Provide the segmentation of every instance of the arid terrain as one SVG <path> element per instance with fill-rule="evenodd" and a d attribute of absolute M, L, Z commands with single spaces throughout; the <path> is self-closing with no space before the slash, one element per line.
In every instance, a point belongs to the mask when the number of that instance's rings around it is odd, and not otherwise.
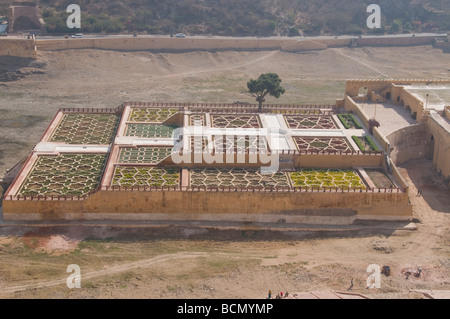
<path fill-rule="evenodd" d="M 209 224 L 133 224 L 63 223 L 51 225 L 0 222 L 0 298 L 265 298 L 269 289 L 275 294 L 281 291 L 297 292 L 329 290 L 346 291 L 353 277 L 353 291 L 375 298 L 425 298 L 412 290 L 450 290 L 450 190 L 432 168 L 431 160 L 421 159 L 399 165 L 402 174 L 410 184 L 410 200 L 413 205 L 416 229 L 405 228 L 406 223 L 380 223 L 334 227 L 297 225 L 293 228 L 287 225 L 259 225 Z M 252 97 L 243 92 L 247 81 L 265 72 L 279 73 L 287 92 L 279 99 L 268 98 L 267 103 L 291 103 L 334 104 L 336 99 L 344 97 L 345 80 L 359 78 L 450 78 L 450 55 L 429 46 L 401 48 L 343 48 L 301 53 L 269 52 L 201 52 L 179 53 L 122 52 L 87 50 L 40 52 L 38 61 L 0 57 L 0 175 L 26 155 L 42 136 L 59 107 L 115 107 L 127 101 L 204 102 L 253 102 Z M 367 267 L 371 264 L 388 265 L 392 271 L 389 277 L 381 276 L 381 289 L 366 289 Z M 70 263 L 80 265 L 82 274 L 82 288 L 69 290 L 66 285 L 67 267 Z M 405 277 L 405 270 L 423 268 L 421 277 Z M 423 190 L 423 196 L 416 198 L 417 186 Z"/>

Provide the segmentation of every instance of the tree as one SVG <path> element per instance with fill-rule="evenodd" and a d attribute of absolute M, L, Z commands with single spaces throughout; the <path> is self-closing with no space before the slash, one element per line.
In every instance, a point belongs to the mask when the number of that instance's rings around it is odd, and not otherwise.
<path fill-rule="evenodd" d="M 259 110 L 263 109 L 262 108 L 262 103 L 265 102 L 265 97 L 268 95 L 278 98 L 285 93 L 285 89 L 282 87 L 280 85 L 282 81 L 277 74 L 273 73 L 266 73 L 260 75 L 257 80 L 252 79 L 247 82 L 248 91 L 246 91 L 256 98 L 256 100 L 259 104 Z"/>

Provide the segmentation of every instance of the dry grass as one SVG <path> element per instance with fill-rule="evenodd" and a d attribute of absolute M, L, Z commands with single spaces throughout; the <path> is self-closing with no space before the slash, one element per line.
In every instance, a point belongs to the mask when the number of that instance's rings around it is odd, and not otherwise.
<path fill-rule="evenodd" d="M 143 228 L 82 227 L 72 226 L 43 228 L 0 224 L 0 298 L 264 298 L 268 290 L 289 292 L 326 289 L 346 290 L 352 277 L 356 279 L 354 290 L 380 297 L 416 297 L 407 293 L 409 288 L 450 289 L 448 263 L 449 217 L 448 204 L 440 202 L 448 196 L 448 190 L 439 188 L 424 192 L 424 197 L 415 198 L 415 189 L 412 185 L 411 201 L 415 208 L 415 216 L 423 221 L 416 232 L 379 230 L 356 232 L 347 236 L 331 233 L 334 238 L 310 239 L 303 237 L 287 238 L 285 233 L 240 229 L 234 231 L 183 227 Z M 157 54 L 146 52 L 121 52 L 86 50 L 40 53 L 39 62 L 45 63 L 45 74 L 33 75 L 15 82 L 0 83 L 0 97 L 1 103 L 0 174 L 13 165 L 30 151 L 31 146 L 38 142 L 59 107 L 115 107 L 126 101 L 223 102 L 253 102 L 251 97 L 241 92 L 249 79 L 265 72 L 277 72 L 288 92 L 278 100 L 268 98 L 267 103 L 296 103 L 333 104 L 337 98 L 343 98 L 346 79 L 391 77 L 400 78 L 440 78 L 449 76 L 450 56 L 429 46 L 404 48 L 346 48 L 299 54 L 276 52 L 225 52 L 219 53 L 197 52 L 178 54 Z M 366 268 L 371 263 L 390 265 L 394 275 L 382 279 L 383 290 L 372 292 L 365 290 Z M 82 290 L 68 290 L 64 283 L 67 264 L 80 264 L 83 275 L 92 274 L 82 281 Z M 402 172 L 413 186 L 423 178 L 436 179 L 429 162 L 421 162 L 418 169 L 414 164 Z M 405 281 L 400 272 L 401 268 L 421 266 L 429 275 L 423 279 Z M 61 278 L 60 284 L 34 289 L 38 284 Z M 372 249 L 374 245 L 393 249 L 388 253 Z M 15 294 L 4 289 L 22 285 Z"/>

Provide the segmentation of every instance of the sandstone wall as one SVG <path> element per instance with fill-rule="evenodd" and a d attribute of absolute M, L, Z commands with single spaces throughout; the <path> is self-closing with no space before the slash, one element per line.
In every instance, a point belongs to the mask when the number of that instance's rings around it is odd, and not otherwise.
<path fill-rule="evenodd" d="M 34 40 L 16 39 L 0 38 L 0 56 L 13 56 L 17 57 L 37 59 L 37 52 Z"/>
<path fill-rule="evenodd" d="M 435 43 L 435 38 L 430 36 L 428 37 L 418 36 L 420 37 L 414 37 L 407 37 L 377 38 L 358 38 L 356 41 L 358 46 L 410 46 L 427 45 L 431 45 Z"/>
<path fill-rule="evenodd" d="M 425 137 L 427 134 L 427 128 L 425 124 L 421 123 L 416 125 L 405 127 L 392 133 L 387 136 L 387 138 L 392 148 L 390 155 L 394 163 L 400 164 L 405 162 L 411 159 L 421 158 L 426 156 L 429 148 L 425 142 Z"/>
<path fill-rule="evenodd" d="M 412 210 L 408 202 L 408 193 L 389 193 L 331 192 L 272 192 L 257 192 L 153 191 L 100 191 L 85 200 L 77 201 L 68 200 L 54 201 L 41 201 L 7 200 L 3 201 L 4 219 L 31 219 L 54 220 L 67 218 L 72 219 L 104 219 L 113 217 L 119 219 L 133 219 L 141 215 L 150 220 L 230 220 L 253 221 L 276 221 L 283 218 L 288 222 L 299 222 L 305 216 L 355 216 L 362 219 L 389 219 L 406 220 L 412 217 Z"/>
<path fill-rule="evenodd" d="M 327 48 L 326 44 L 313 41 L 301 41 L 290 39 L 246 39 L 238 38 L 234 39 L 230 38 L 221 39 L 215 38 L 208 39 L 170 38 L 148 38 L 138 37 L 136 38 L 110 38 L 88 39 L 78 39 L 44 40 L 38 40 L 37 43 L 38 50 L 49 51 L 71 49 L 98 49 L 107 50 L 134 51 L 147 50 L 161 52 L 205 51 L 214 51 L 235 50 L 239 51 L 250 50 L 279 50 L 293 52 L 297 51 L 318 50 L 322 50 Z"/>

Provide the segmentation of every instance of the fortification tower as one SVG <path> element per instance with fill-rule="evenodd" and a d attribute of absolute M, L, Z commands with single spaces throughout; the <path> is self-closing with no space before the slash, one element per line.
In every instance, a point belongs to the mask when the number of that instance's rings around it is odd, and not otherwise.
<path fill-rule="evenodd" d="M 20 31 L 34 31 L 42 33 L 45 33 L 45 23 L 40 14 L 37 0 L 20 0 L 18 1 L 14 1 L 9 8 L 9 21 L 8 32 L 12 33 Z"/>

